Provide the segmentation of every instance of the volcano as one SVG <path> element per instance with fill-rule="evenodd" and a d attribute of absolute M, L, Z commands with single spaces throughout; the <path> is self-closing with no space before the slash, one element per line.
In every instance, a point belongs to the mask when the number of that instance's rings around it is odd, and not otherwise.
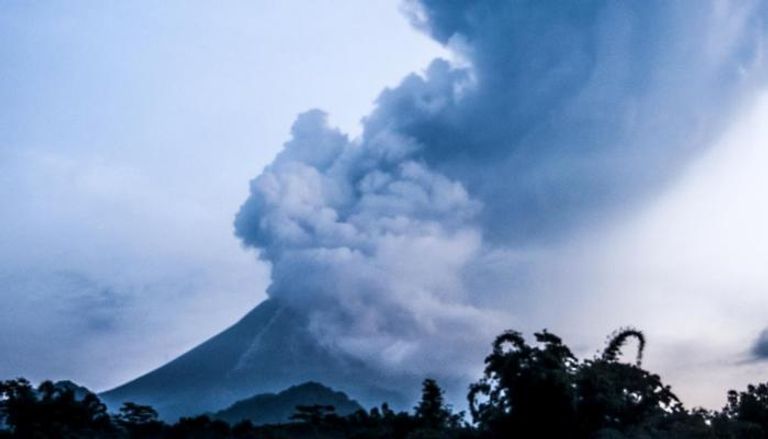
<path fill-rule="evenodd" d="M 364 405 L 371 406 L 386 402 L 395 407 L 407 407 L 416 396 L 411 394 L 418 389 L 418 380 L 413 377 L 395 376 L 372 368 L 361 361 L 323 346 L 309 330 L 307 317 L 273 299 L 268 299 L 256 307 L 234 325 L 170 362 L 138 378 L 99 395 L 113 410 L 127 401 L 153 406 L 165 420 L 220 410 L 239 400 L 258 394 L 279 391 L 294 385 L 309 381 L 319 382 L 344 392 Z M 409 389 L 408 394 L 399 389 Z"/>

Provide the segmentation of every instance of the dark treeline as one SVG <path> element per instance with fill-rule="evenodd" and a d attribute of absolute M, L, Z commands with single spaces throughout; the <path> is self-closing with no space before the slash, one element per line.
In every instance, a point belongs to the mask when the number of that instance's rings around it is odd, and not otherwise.
<path fill-rule="evenodd" d="M 535 343 L 529 344 L 518 332 L 508 331 L 497 337 L 487 358 L 483 377 L 469 388 L 468 398 L 470 414 L 457 413 L 443 400 L 443 392 L 433 379 L 423 381 L 421 402 L 410 412 L 395 412 L 386 405 L 346 416 L 337 416 L 332 406 L 298 406 L 291 422 L 277 425 L 254 426 L 248 420 L 233 425 L 205 416 L 183 418 L 173 424 L 162 422 L 152 407 L 126 402 L 117 413 L 110 413 L 96 395 L 46 381 L 35 388 L 24 379 L 0 382 L 0 438 L 129 438 L 361 438 L 638 438 L 768 438 L 768 385 L 750 386 L 743 392 L 729 391 L 725 408 L 718 411 L 686 408 L 659 376 L 643 370 L 641 362 L 645 339 L 639 331 L 627 329 L 613 335 L 602 353 L 590 359 L 578 360 L 556 335 L 545 331 L 535 334 Z M 631 339 L 637 343 L 637 358 L 632 362 L 621 361 L 621 350 Z"/>

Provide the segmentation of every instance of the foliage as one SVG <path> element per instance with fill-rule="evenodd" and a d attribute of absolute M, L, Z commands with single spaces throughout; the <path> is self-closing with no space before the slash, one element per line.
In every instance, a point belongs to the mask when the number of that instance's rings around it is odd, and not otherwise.
<path fill-rule="evenodd" d="M 563 437 L 573 430 L 576 417 L 576 396 L 572 378 L 576 371 L 576 359 L 559 337 L 545 331 L 535 335 L 538 346 L 529 346 L 518 332 L 508 331 L 495 338 L 492 352 L 486 359 L 485 376 L 478 382 L 472 385 L 468 396 L 471 414 L 483 434 L 492 437 L 509 437 L 516 432 L 525 435 L 539 434 L 543 437 Z"/>
<path fill-rule="evenodd" d="M 357 403 L 342 392 L 335 391 L 319 383 L 313 382 L 308 382 L 288 388 L 278 393 L 264 393 L 238 401 L 225 409 L 212 413 L 211 417 L 234 424 L 244 420 L 249 420 L 255 424 L 278 424 L 287 422 L 291 420 L 292 415 L 296 415 L 296 406 L 313 407 L 330 406 L 336 415 L 345 416 L 353 413 L 363 408 Z"/>
<path fill-rule="evenodd" d="M 15 437 L 26 438 L 84 438 L 111 437 L 116 433 L 105 405 L 91 392 L 78 399 L 73 390 L 54 385 L 51 381 L 42 382 L 35 390 L 27 380 L 21 379 L 0 382 L 0 420 Z"/>
<path fill-rule="evenodd" d="M 606 347 L 603 352 L 602 359 L 607 362 L 615 362 L 617 361 L 622 348 L 630 338 L 635 338 L 638 343 L 638 349 L 636 359 L 636 364 L 639 368 L 642 362 L 642 358 L 645 347 L 645 336 L 641 331 L 631 328 L 622 328 L 612 334 L 609 338 Z"/>
<path fill-rule="evenodd" d="M 768 439 L 768 384 L 749 385 L 745 391 L 729 391 L 725 408 L 713 412 L 702 409 L 687 410 L 659 376 L 643 369 L 641 363 L 645 342 L 644 334 L 634 329 L 621 329 L 610 337 L 603 352 L 593 358 L 579 361 L 559 337 L 546 331 L 534 334 L 535 343 L 530 346 L 519 332 L 507 331 L 497 337 L 487 358 L 483 376 L 469 388 L 468 396 L 472 425 L 462 413 L 455 413 L 445 401 L 443 391 L 435 380 L 427 379 L 422 382 L 421 399 L 412 412 L 395 412 L 387 404 L 342 416 L 330 405 L 297 405 L 291 422 L 255 426 L 249 420 L 232 424 L 205 416 L 183 418 L 171 425 L 161 421 L 153 407 L 127 402 L 112 416 L 97 396 L 70 383 L 43 382 L 35 388 L 23 378 L 0 382 L 0 439 L 97 438 L 132 439 L 300 439 L 304 438 L 405 439 L 454 438 L 643 439 L 647 438 L 718 439 Z M 631 338 L 639 342 L 635 363 L 620 362 L 621 350 Z"/>
<path fill-rule="evenodd" d="M 746 391 L 738 392 L 732 390 L 728 392 L 727 402 L 715 424 L 716 428 L 720 429 L 723 437 L 764 439 L 768 437 L 768 384 L 762 384 L 755 385 L 748 385 Z"/>
<path fill-rule="evenodd" d="M 422 386 L 422 395 L 421 400 L 418 405 L 414 408 L 415 417 L 424 429 L 439 430 L 460 428 L 463 413 L 453 413 L 450 405 L 446 404 L 444 400 L 444 393 L 437 383 L 434 379 L 424 379 Z"/>
<path fill-rule="evenodd" d="M 130 438 L 147 438 L 162 437 L 164 425 L 159 420 L 157 411 L 150 406 L 136 404 L 131 402 L 126 402 L 120 409 L 118 414 L 114 417 L 114 421 Z"/>

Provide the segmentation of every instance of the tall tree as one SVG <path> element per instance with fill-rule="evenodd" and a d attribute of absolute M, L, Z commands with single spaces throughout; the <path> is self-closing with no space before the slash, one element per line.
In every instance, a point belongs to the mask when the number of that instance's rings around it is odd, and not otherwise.
<path fill-rule="evenodd" d="M 434 379 L 425 379 L 422 384 L 422 396 L 420 402 L 415 408 L 415 415 L 423 427 L 434 429 L 455 428 L 459 427 L 461 415 L 453 413 L 450 406 L 445 403 L 443 391 Z"/>

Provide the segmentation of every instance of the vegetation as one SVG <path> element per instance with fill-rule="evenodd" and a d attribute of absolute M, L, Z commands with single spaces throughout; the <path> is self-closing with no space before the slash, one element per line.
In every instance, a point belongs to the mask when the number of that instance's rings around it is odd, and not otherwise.
<path fill-rule="evenodd" d="M 360 409 L 351 414 L 340 415 L 334 406 L 317 404 L 297 405 L 289 422 L 256 426 L 249 421 L 231 423 L 206 416 L 183 418 L 171 425 L 160 421 L 154 408 L 127 402 L 116 414 L 110 414 L 97 396 L 74 385 L 46 382 L 34 387 L 24 379 L 0 382 L 0 438 L 46 439 L 51 438 L 181 439 L 290 438 L 423 438 L 499 438 L 628 439 L 655 438 L 768 439 L 768 384 L 750 385 L 744 392 L 729 391 L 726 405 L 721 411 L 688 410 L 659 376 L 644 370 L 641 363 L 646 338 L 635 329 L 623 329 L 610 336 L 604 352 L 590 359 L 578 360 L 560 338 L 546 331 L 535 334 L 535 343 L 530 346 L 519 332 L 508 331 L 497 337 L 485 362 L 484 377 L 469 387 L 468 400 L 471 414 L 457 413 L 445 403 L 442 388 L 432 379 L 423 380 L 421 400 L 412 412 L 395 412 L 385 404 L 367 411 Z M 621 350 L 633 338 L 638 344 L 634 363 L 621 362 Z"/>
<path fill-rule="evenodd" d="M 324 406 L 328 414 L 333 413 L 340 416 L 347 416 L 361 409 L 360 404 L 352 400 L 344 393 L 335 391 L 316 382 L 307 382 L 287 389 L 276 394 L 267 393 L 258 395 L 237 402 L 225 409 L 214 413 L 211 417 L 235 424 L 244 420 L 249 420 L 255 424 L 275 424 L 284 423 L 292 420 L 306 420 L 298 416 L 319 416 L 312 413 Z M 298 410 L 299 406 L 311 407 L 311 410 Z"/>

